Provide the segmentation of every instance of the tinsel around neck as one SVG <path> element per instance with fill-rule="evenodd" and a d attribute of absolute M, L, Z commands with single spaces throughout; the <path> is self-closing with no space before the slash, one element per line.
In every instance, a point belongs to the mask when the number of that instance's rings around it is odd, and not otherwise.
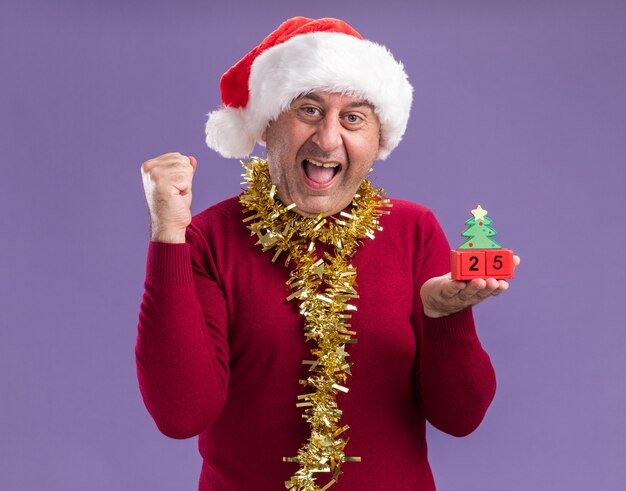
<path fill-rule="evenodd" d="M 344 254 L 352 255 L 362 239 L 368 238 L 373 239 L 376 230 L 382 230 L 379 224 L 379 217 L 390 212 L 384 208 L 392 207 L 390 201 L 383 197 L 384 190 L 374 187 L 368 179 L 364 179 L 351 203 L 351 212 L 342 211 L 331 217 L 306 217 L 297 213 L 295 204 L 285 205 L 277 198 L 277 188 L 271 181 L 266 160 L 255 158 L 242 164 L 245 170 L 243 176 L 248 187 L 239 199 L 246 211 L 255 213 L 243 221 L 253 223 L 248 226 L 253 234 L 264 230 L 259 239 L 264 250 L 268 250 L 284 242 L 319 241 L 333 246 Z M 277 230 L 277 225 L 283 223 L 288 227 Z M 280 252 L 285 251 L 279 247 Z"/>
<path fill-rule="evenodd" d="M 304 319 L 305 340 L 316 343 L 311 350 L 314 359 L 302 361 L 309 367 L 309 378 L 300 381 L 306 392 L 298 396 L 297 408 L 305 408 L 303 418 L 310 424 L 311 434 L 294 457 L 284 457 L 284 461 L 300 463 L 299 469 L 284 486 L 291 491 L 325 491 L 338 480 L 343 462 L 360 461 L 360 457 L 346 457 L 344 450 L 349 438 L 343 438 L 348 426 L 339 424 L 342 413 L 337 404 L 337 393 L 349 393 L 346 382 L 351 372 L 352 363 L 347 362 L 348 353 L 344 346 L 356 342 L 350 321 L 351 313 L 357 308 L 349 301 L 358 298 L 356 290 L 356 270 L 349 262 L 364 238 L 373 239 L 376 231 L 382 230 L 378 220 L 392 204 L 368 180 L 364 180 L 353 198 L 350 209 L 332 217 L 306 217 L 296 213 L 294 204 L 285 206 L 278 198 L 276 186 L 271 182 L 267 162 L 261 159 L 256 158 L 244 163 L 244 177 L 248 187 L 239 198 L 245 212 L 251 214 L 243 220 L 265 251 L 275 249 L 272 261 L 276 261 L 281 254 L 286 253 L 285 267 L 295 263 L 287 282 L 290 292 L 286 300 L 299 299 L 299 311 Z M 317 486 L 314 473 L 329 472 L 333 477 L 322 487 Z M 316 241 L 328 244 L 331 250 L 320 258 L 315 254 Z"/>

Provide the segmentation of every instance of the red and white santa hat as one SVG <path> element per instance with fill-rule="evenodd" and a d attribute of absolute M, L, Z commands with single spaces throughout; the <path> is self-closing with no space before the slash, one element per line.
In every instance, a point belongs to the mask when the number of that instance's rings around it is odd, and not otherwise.
<path fill-rule="evenodd" d="M 403 66 L 385 47 L 365 39 L 348 24 L 338 19 L 326 18 L 315 20 L 303 17 L 296 17 L 286 21 L 224 74 L 221 79 L 222 108 L 209 114 L 206 126 L 206 144 L 226 158 L 243 158 L 251 153 L 256 143 L 264 144 L 261 136 L 268 124 L 289 108 L 292 101 L 301 95 L 314 91 L 322 91 L 347 94 L 362 98 L 373 104 L 381 125 L 381 141 L 378 158 L 384 160 L 399 143 L 405 131 L 412 101 L 412 89 Z"/>

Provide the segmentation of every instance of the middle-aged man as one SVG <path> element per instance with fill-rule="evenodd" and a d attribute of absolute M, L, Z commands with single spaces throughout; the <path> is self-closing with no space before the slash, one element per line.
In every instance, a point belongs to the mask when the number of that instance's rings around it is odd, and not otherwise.
<path fill-rule="evenodd" d="M 493 279 L 460 282 L 449 279 L 449 245 L 432 213 L 417 203 L 384 199 L 366 178 L 375 160 L 386 158 L 404 136 L 413 93 L 403 67 L 384 47 L 363 39 L 352 27 L 336 19 L 313 20 L 299 17 L 287 21 L 222 76 L 222 108 L 210 114 L 206 128 L 207 144 L 225 157 L 247 157 L 257 142 L 267 145 L 267 160 L 253 159 L 244 165 L 247 190 L 192 217 L 190 211 L 192 177 L 196 168 L 196 159 L 174 152 L 144 162 L 141 170 L 152 223 L 136 353 L 140 387 L 146 406 L 161 431 L 174 439 L 198 436 L 203 463 L 199 488 L 208 491 L 275 490 L 283 486 L 292 490 L 433 490 L 435 486 L 427 458 L 425 421 L 452 435 L 465 436 L 479 425 L 495 393 L 495 377 L 489 358 L 478 340 L 470 307 L 509 288 L 506 282 Z"/>

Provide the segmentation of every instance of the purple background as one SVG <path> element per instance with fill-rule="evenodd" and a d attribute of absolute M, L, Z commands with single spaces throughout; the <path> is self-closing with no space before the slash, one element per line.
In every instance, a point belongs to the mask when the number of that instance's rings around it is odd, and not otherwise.
<path fill-rule="evenodd" d="M 415 102 L 405 139 L 389 160 L 376 165 L 374 177 L 392 196 L 418 201 L 434 209 L 454 247 L 470 210 L 479 202 L 489 211 L 502 244 L 522 255 L 523 263 L 509 293 L 475 309 L 480 336 L 494 363 L 498 379 L 498 393 L 480 429 L 465 439 L 456 439 L 429 427 L 430 457 L 439 490 L 622 490 L 626 479 L 626 373 L 624 305 L 626 178 L 626 3 L 622 1 L 551 1 L 341 2 L 212 2 L 114 1 L 3 2 L 0 12 L 0 128 L 2 172 L 0 198 L 0 488 L 4 490 L 193 490 L 197 485 L 200 463 L 195 440 L 175 441 L 160 435 L 143 406 L 136 383 L 133 351 L 145 264 L 148 224 L 139 169 L 143 160 L 171 150 L 196 155 L 199 165 L 194 184 L 193 213 L 239 191 L 240 164 L 223 160 L 203 146 L 204 114 L 219 105 L 218 76 L 284 19 L 294 15 L 343 17 L 370 39 L 386 44 L 405 65 L 415 89 Z M 385 489 L 384 476 L 373 489 Z"/>

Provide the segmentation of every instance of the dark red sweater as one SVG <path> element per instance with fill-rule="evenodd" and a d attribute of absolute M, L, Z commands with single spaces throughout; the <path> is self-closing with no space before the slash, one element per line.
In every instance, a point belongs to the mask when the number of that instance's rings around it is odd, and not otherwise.
<path fill-rule="evenodd" d="M 279 491 L 298 466 L 281 461 L 283 456 L 294 456 L 310 432 L 295 398 L 302 392 L 298 380 L 306 378 L 307 368 L 301 361 L 310 358 L 296 301 L 286 302 L 288 271 L 281 262 L 271 263 L 272 253 L 263 253 L 241 220 L 244 216 L 237 198 L 231 198 L 196 215 L 187 230 L 187 244 L 149 243 L 145 291 L 140 310 L 136 356 L 140 389 L 147 407 L 162 433 L 175 439 L 199 435 L 199 448 L 204 461 L 199 485 L 202 491 Z M 344 411 L 341 423 L 350 425 L 346 456 L 362 456 L 362 463 L 344 463 L 339 481 L 331 489 L 339 491 L 434 490 L 434 484 L 427 458 L 425 421 L 452 435 L 465 436 L 479 425 L 495 393 L 495 375 L 488 356 L 478 341 L 470 309 L 438 320 L 424 317 L 419 292 L 424 280 L 449 272 L 449 245 L 433 214 L 422 206 L 394 199 L 390 215 L 381 217 L 382 230 L 374 240 L 366 240 L 354 257 L 359 296 L 352 322 L 358 341 L 349 351 L 353 374 L 348 380 L 349 394 L 339 394 L 338 405 Z M 327 482 L 329 476 L 319 473 L 320 486 Z"/>

